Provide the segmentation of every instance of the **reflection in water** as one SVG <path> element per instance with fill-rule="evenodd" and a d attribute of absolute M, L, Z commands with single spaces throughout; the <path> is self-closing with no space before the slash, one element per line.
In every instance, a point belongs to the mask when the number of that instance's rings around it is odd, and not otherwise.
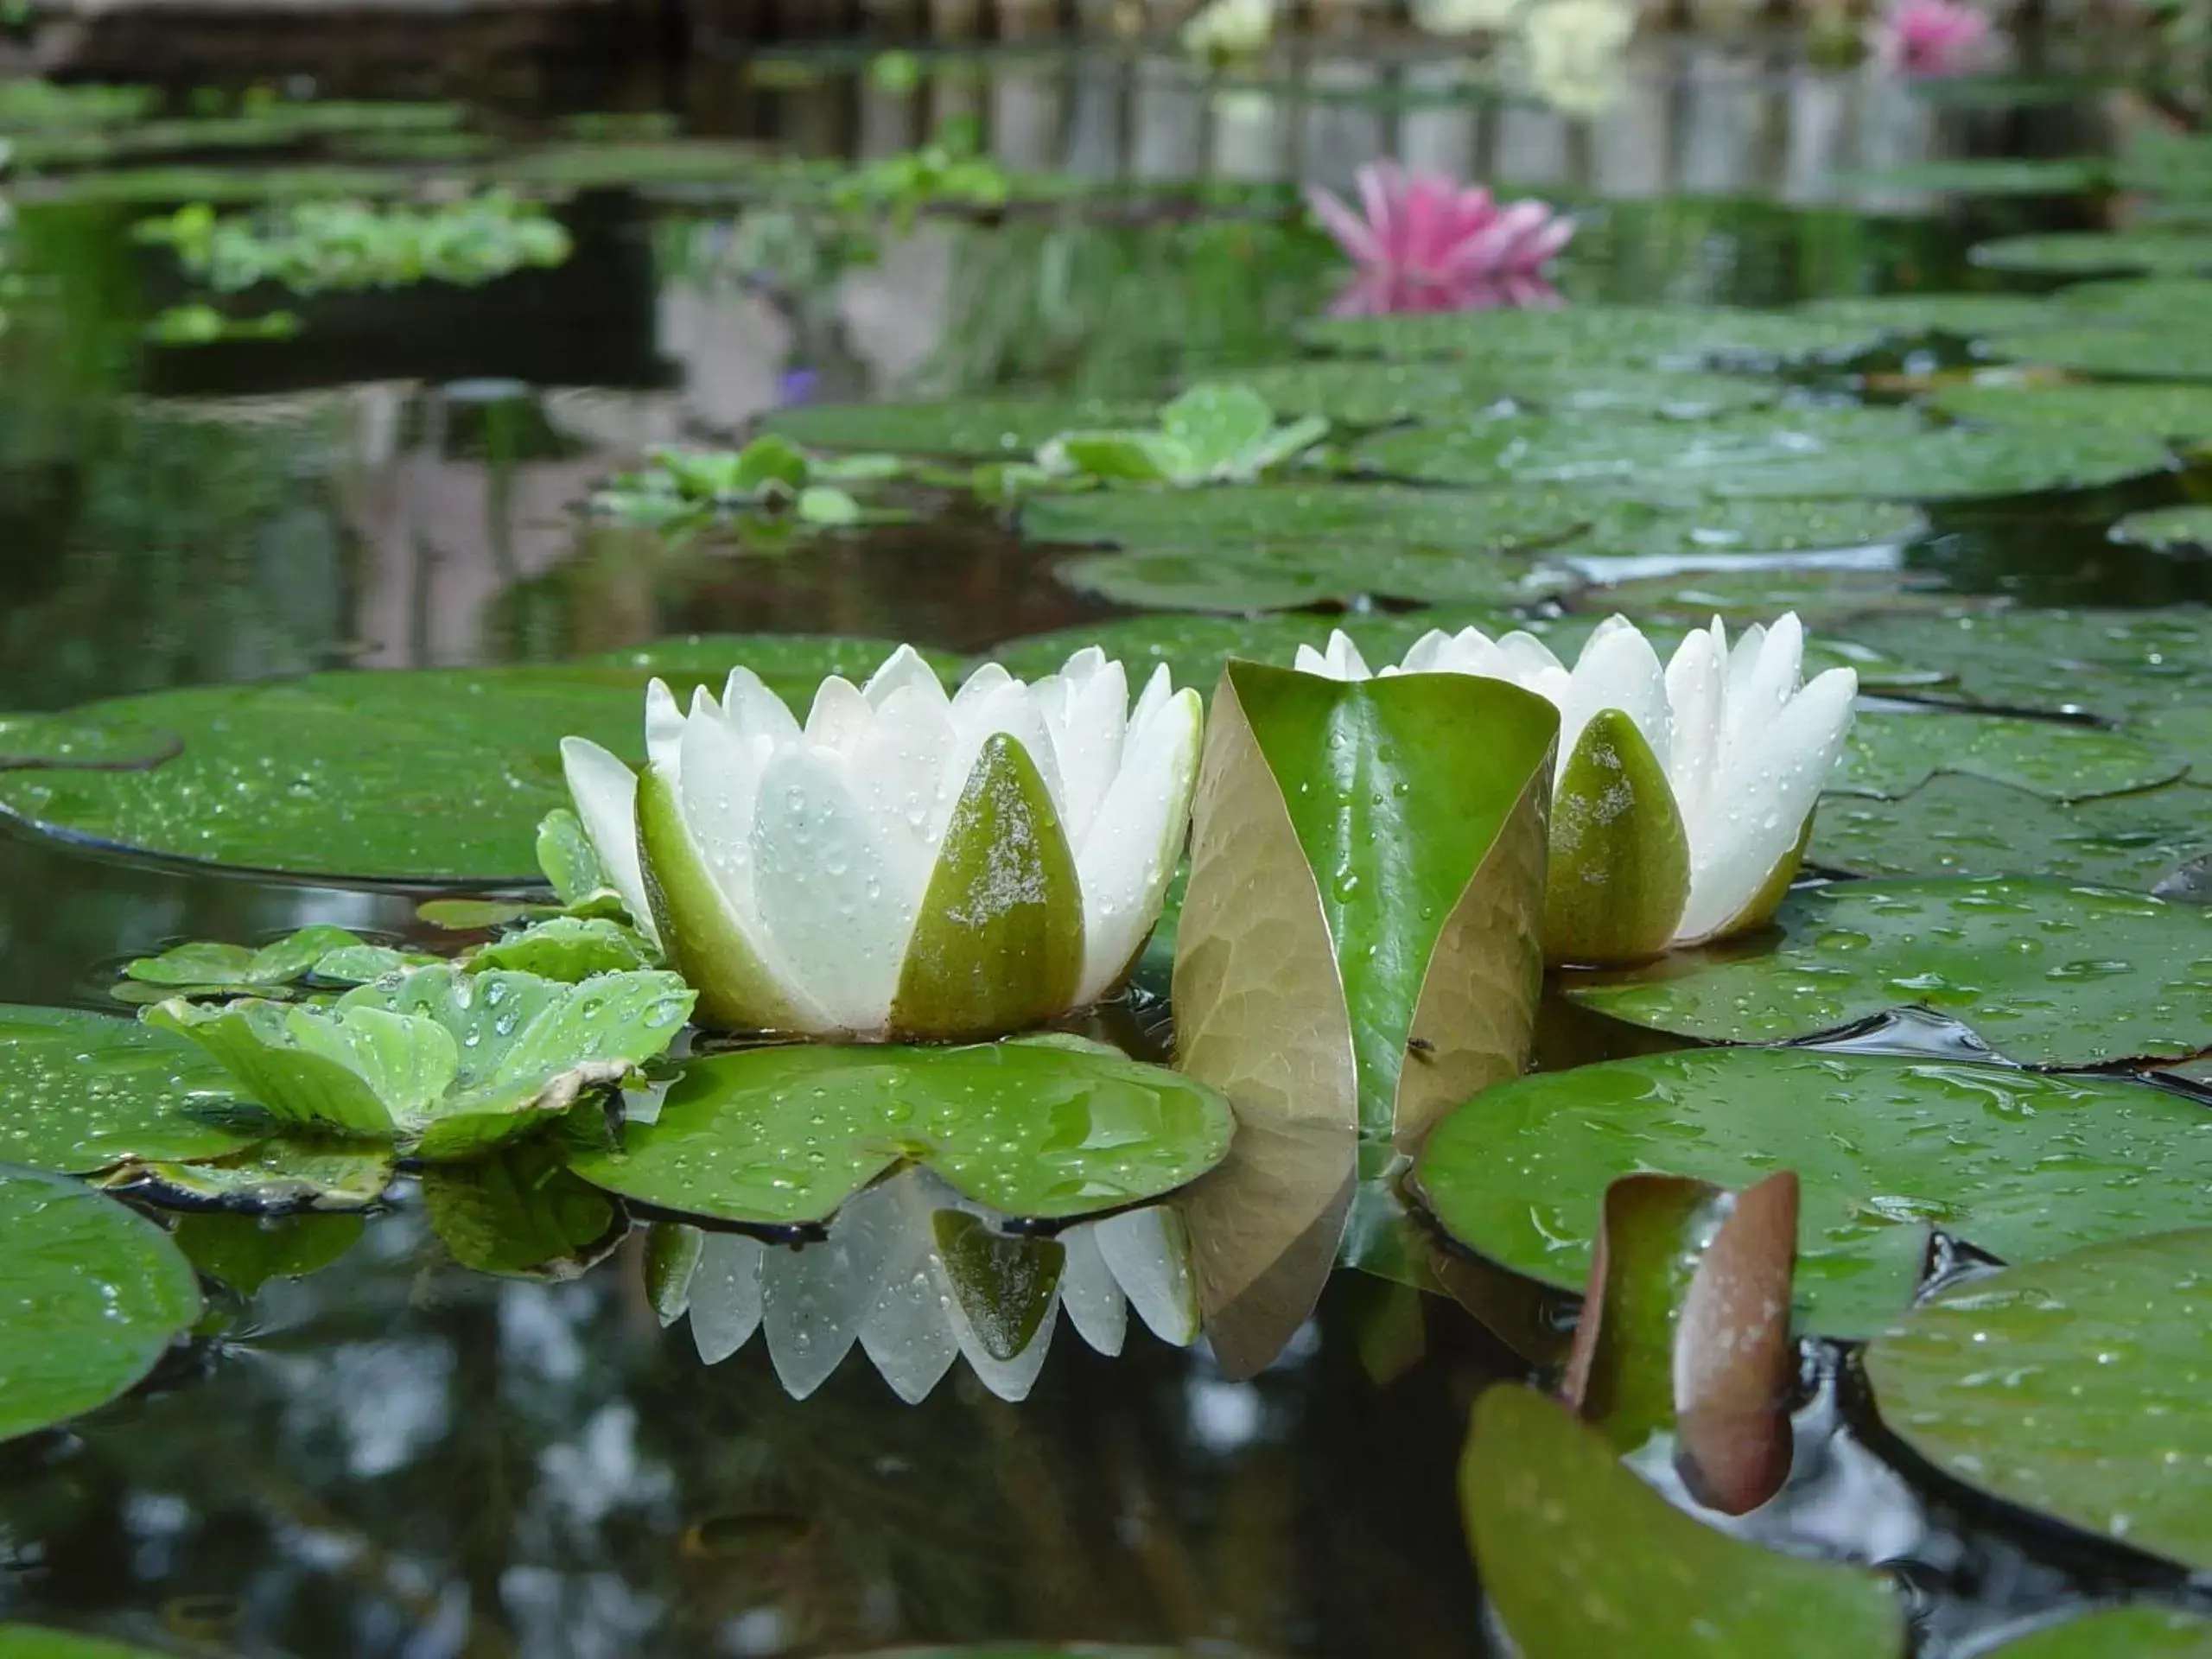
<path fill-rule="evenodd" d="M 729 1357 L 761 1331 L 778 1379 L 796 1400 L 814 1393 L 857 1343 L 895 1395 L 910 1404 L 926 1398 L 961 1356 L 990 1392 L 1010 1402 L 1026 1399 L 1037 1381 L 1062 1313 L 1083 1339 L 1103 1356 L 1122 1353 L 1130 1306 L 1162 1341 L 1187 1347 L 1198 1335 L 1198 1313 L 1183 1226 L 1172 1210 L 1153 1205 L 1071 1226 L 1049 1238 L 995 1232 L 996 1217 L 918 1166 L 872 1186 L 846 1203 L 819 1241 L 777 1245 L 734 1231 L 706 1235 L 689 1287 L 690 1330 L 702 1358 L 711 1365 Z"/>

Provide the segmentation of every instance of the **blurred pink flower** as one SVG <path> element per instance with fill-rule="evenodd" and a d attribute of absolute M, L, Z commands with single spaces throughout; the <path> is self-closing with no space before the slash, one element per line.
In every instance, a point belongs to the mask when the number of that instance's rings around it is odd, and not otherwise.
<path fill-rule="evenodd" d="M 1357 267 L 1357 275 L 1331 308 L 1338 315 L 1433 312 L 1557 302 L 1558 296 L 1541 276 L 1541 270 L 1573 236 L 1573 222 L 1540 200 L 1500 205 L 1482 187 L 1460 188 L 1441 175 L 1408 175 L 1393 162 L 1359 168 L 1357 178 L 1363 217 L 1327 190 L 1312 189 L 1306 198 L 1316 216 Z"/>
<path fill-rule="evenodd" d="M 1890 71 L 1910 76 L 1943 76 L 1958 74 L 1980 67 L 1987 55 L 1992 26 L 1986 15 L 1961 0 L 1894 0 L 1873 29 L 1872 49 L 1878 63 Z"/>

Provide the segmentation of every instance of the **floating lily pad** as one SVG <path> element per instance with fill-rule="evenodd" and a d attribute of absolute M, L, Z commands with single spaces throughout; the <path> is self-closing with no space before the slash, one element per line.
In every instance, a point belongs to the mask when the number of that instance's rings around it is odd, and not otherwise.
<path fill-rule="evenodd" d="M 144 770 L 173 757 L 182 741 L 175 734 L 149 728 L 119 732 L 94 722 L 79 723 L 50 715 L 0 715 L 0 770 L 121 771 Z"/>
<path fill-rule="evenodd" d="M 1891 190 L 1980 196 L 2052 196 L 2081 194 L 2110 182 L 2110 163 L 2101 158 L 2083 156 L 2058 158 L 1967 157 L 1923 160 L 1881 168 L 1850 169 L 1827 175 L 1828 186 L 1853 191 Z"/>
<path fill-rule="evenodd" d="M 1591 505 L 1567 492 L 1545 489 L 1459 493 L 1348 484 L 1317 485 L 1283 483 L 1177 492 L 1127 490 L 1034 500 L 1025 507 L 1021 520 L 1024 535 L 1036 542 L 1118 545 L 1129 550 L 1211 550 L 1224 552 L 1284 538 L 1307 543 L 1336 537 L 1349 550 L 1388 546 L 1510 550 L 1554 541 L 1588 521 Z"/>
<path fill-rule="evenodd" d="M 1152 404 L 1090 399 L 1060 401 L 976 398 L 940 404 L 817 404 L 777 410 L 764 417 L 760 428 L 805 446 L 836 450 L 984 458 L 1028 457 L 1049 440 L 1064 432 L 1147 423 L 1154 413 Z"/>
<path fill-rule="evenodd" d="M 2212 438 L 2212 388 L 2185 385 L 1998 383 L 1948 387 L 1931 399 L 1931 407 L 1953 418 L 1978 424 L 2073 433 L 2099 429 L 2188 443 Z"/>
<path fill-rule="evenodd" d="M 2005 334 L 1989 343 L 1992 353 L 2015 363 L 2039 364 L 2080 373 L 2158 379 L 2192 380 L 2212 379 L 2212 340 L 2199 334 L 2149 328 L 2086 325 L 2070 327 L 2060 326 Z"/>
<path fill-rule="evenodd" d="M 1942 335 L 1975 340 L 2005 331 L 2048 325 L 2051 314 L 2049 302 L 2040 297 L 1999 294 L 1897 294 L 1829 297 L 1802 305 L 1801 314 L 1837 325 L 1862 327 L 1872 340 Z"/>
<path fill-rule="evenodd" d="M 1821 568 L 1781 569 L 1761 563 L 1745 569 L 1705 569 L 1613 581 L 1605 563 L 1581 565 L 1595 580 L 1569 600 L 1570 609 L 1601 615 L 1618 612 L 1647 625 L 1700 626 L 1718 614 L 1733 632 L 1751 622 L 1768 623 L 1782 611 L 1795 611 L 1813 633 L 1811 644 L 1822 644 L 1824 629 L 1860 626 L 1866 613 L 1940 608 L 1954 601 L 1951 596 L 1911 585 L 1913 578 L 1896 570 Z M 1943 668 L 1903 662 L 1891 653 L 1862 647 L 1872 660 L 1859 666 L 1862 691 L 1922 689 L 1947 683 L 1955 677 Z"/>
<path fill-rule="evenodd" d="M 135 1160 L 196 1160 L 237 1152 L 258 1138 L 257 1132 L 234 1128 L 203 1115 L 207 1109 L 238 1098 L 238 1088 L 217 1063 L 190 1042 L 131 1020 L 67 1009 L 0 1004 L 0 1096 L 7 1103 L 0 1118 L 0 1163 L 68 1173 L 86 1173 Z"/>
<path fill-rule="evenodd" d="M 2186 761 L 2127 735 L 2081 724 L 2006 716 L 1955 714 L 1867 714 L 1856 721 L 1830 790 L 1895 798 L 1910 794 L 1939 773 L 1973 776 L 2064 802 L 2141 790 L 2172 781 L 2188 770 Z"/>
<path fill-rule="evenodd" d="M 2088 712 L 2115 721 L 2203 701 L 2212 656 L 2212 613 L 2201 607 L 2176 606 L 2155 610 L 1967 610 L 1956 615 L 1891 614 L 1855 620 L 1853 636 L 1904 658 L 1951 668 L 1959 681 L 1959 696 L 1965 701 L 2016 709 Z M 2161 738 L 2163 745 L 2184 753 L 2195 753 L 2185 744 Z"/>
<path fill-rule="evenodd" d="M 165 1656 L 152 1650 L 70 1632 L 17 1624 L 0 1624 L 0 1659 L 165 1659 Z"/>
<path fill-rule="evenodd" d="M 2130 1080 L 2050 1076 L 1991 1065 L 1789 1048 L 1681 1051 L 1528 1077 L 1482 1093 L 1443 1121 L 1421 1154 L 1414 1179 L 1421 1200 L 1452 1236 L 1505 1266 L 1562 1288 L 1583 1285 L 1607 1185 L 1622 1175 L 1654 1168 L 1740 1188 L 1779 1168 L 1796 1172 L 1802 1194 L 1794 1303 L 1802 1324 L 1827 1336 L 1859 1337 L 1891 1321 L 1911 1302 L 1930 1226 L 2010 1261 L 2041 1260 L 2094 1242 L 2212 1220 L 2212 1113 L 2175 1093 Z"/>
<path fill-rule="evenodd" d="M 115 1201 L 63 1177 L 0 1169 L 0 1235 L 8 1243 L 0 1255 L 0 1441 L 57 1424 L 91 1410 L 136 1384 L 201 1310 L 200 1294 L 191 1267 L 160 1227 Z"/>
<path fill-rule="evenodd" d="M 2147 891 L 2178 865 L 2212 849 L 2212 801 L 2196 790 L 2165 789 L 2068 804 L 1975 778 L 1939 773 L 1900 800 L 1833 794 L 1821 801 L 1808 858 L 1818 867 L 1860 877 L 2031 875 Z"/>
<path fill-rule="evenodd" d="M 1863 343 L 1863 330 L 1795 314 L 1693 307 L 1575 307 L 1555 309 L 1504 309 L 1461 313 L 1316 320 L 1298 328 L 1301 342 L 1330 350 L 1400 358 L 1534 359 L 1611 365 L 1810 358 L 1847 349 Z"/>
<path fill-rule="evenodd" d="M 2192 277 L 2153 276 L 2111 279 L 2071 283 L 2050 296 L 2054 308 L 2044 326 L 2056 327 L 2068 321 L 2091 319 L 2147 327 L 2192 329 L 2212 302 L 2212 281 Z"/>
<path fill-rule="evenodd" d="M 1542 1395 L 1517 1385 L 1498 1385 L 1480 1395 L 1459 1470 L 1459 1494 L 1468 1535 L 1491 1603 L 1522 1659 L 1580 1659 L 1632 1649 L 1642 1659 L 1885 1659 L 1904 1650 L 1905 1604 L 1882 1575 L 1860 1568 L 1783 1556 L 1714 1530 L 1675 1508 L 1618 1462 L 1607 1441 Z"/>
<path fill-rule="evenodd" d="M 2164 552 L 2186 551 L 2201 553 L 2212 549 L 2212 505 L 2193 505 L 2130 514 L 2114 525 L 2110 533 L 2112 540 Z M 2212 435 L 2212 424 L 2208 425 L 2208 433 Z"/>
<path fill-rule="evenodd" d="M 1990 269 L 2041 275 L 2083 276 L 2134 271 L 2159 275 L 2192 275 L 2212 270 L 2212 236 L 2145 232 L 2059 232 L 2024 235 L 1979 243 L 1969 252 L 1974 263 Z"/>
<path fill-rule="evenodd" d="M 1727 555 L 1789 553 L 1905 543 L 1917 538 L 1928 528 L 1924 516 L 1910 505 L 1868 499 L 1716 499 L 1680 505 L 1625 501 L 1603 506 L 1591 529 L 1560 550 L 1578 559 L 1656 558 L 1701 559 Z M 1811 573 L 1769 571 L 1758 578 L 1770 584 L 1802 579 Z M 1775 603 L 1761 612 L 1769 620 L 1782 606 Z"/>
<path fill-rule="evenodd" d="M 2051 1260 L 2017 1264 L 1916 1310 L 1872 1343 L 1865 1360 L 1884 1422 L 1939 1468 L 2015 1503 L 2201 1570 L 2212 1567 L 2212 1490 L 2203 1475 L 2212 1459 L 2212 1418 L 2202 1410 L 2203 1379 L 2212 1369 L 2212 1229 L 2199 1228 L 2101 1243 Z M 2158 1167 L 2147 1147 L 2141 1175 Z"/>
<path fill-rule="evenodd" d="M 1572 578 L 1515 557 L 1435 549 L 1351 547 L 1336 542 L 1302 543 L 1275 542 L 1249 550 L 1144 551 L 1090 555 L 1064 562 L 1055 569 L 1055 577 L 1070 586 L 1130 607 L 1244 613 L 1351 603 L 1364 596 L 1506 607 L 1544 598 L 1572 585 Z"/>
<path fill-rule="evenodd" d="M 391 1146 L 366 1141 L 281 1134 L 226 1156 L 191 1163 L 150 1161 L 127 1163 L 98 1179 L 105 1189 L 148 1198 L 168 1207 L 219 1208 L 248 1213 L 287 1215 L 303 1211 L 346 1211 L 366 1208 L 378 1200 L 395 1177 L 397 1160 Z"/>
<path fill-rule="evenodd" d="M 1741 496 L 1830 496 L 1937 501 L 2012 495 L 2106 485 L 2163 470 L 2171 463 L 2167 448 L 2154 437 L 2100 430 L 2049 432 L 2037 429 L 1979 429 L 1956 427 L 1884 440 L 1856 440 L 1796 459 L 1776 460 L 1726 474 L 1714 481 L 1721 493 Z"/>
<path fill-rule="evenodd" d="M 2212 1659 L 2212 1619 L 2171 1608 L 2139 1605 L 2105 1608 L 2068 1618 L 1989 1650 L 1990 1659 Z"/>
<path fill-rule="evenodd" d="M 1446 363 L 1323 359 L 1241 371 L 1238 378 L 1262 392 L 1281 412 L 1320 414 L 1337 423 L 1357 426 L 1382 425 L 1407 420 L 1459 421 L 1505 400 L 1533 407 L 1690 418 L 1770 404 L 1781 393 L 1775 383 L 1750 377 L 1526 360 L 1465 368 Z"/>
<path fill-rule="evenodd" d="M 1865 881 L 1803 891 L 1787 900 L 1776 919 L 1783 935 L 1770 950 L 1738 959 L 1678 957 L 1615 983 L 1575 987 L 1573 999 L 1616 1018 L 1686 1036 L 1728 1042 L 1762 1042 L 1809 1036 L 1908 1005 L 1925 1006 L 1970 1025 L 1999 1052 L 2028 1065 L 2085 1065 L 2141 1057 L 2180 1058 L 2212 1045 L 2212 909 L 2165 902 L 2143 894 L 2026 879 Z"/>
<path fill-rule="evenodd" d="M 1219 1161 L 1234 1125 L 1228 1104 L 1205 1085 L 1120 1057 L 1031 1041 L 949 1048 L 804 1046 L 757 1049 L 691 1062 L 668 1090 L 654 1123 L 629 1125 L 620 1151 L 578 1153 L 570 1166 L 596 1185 L 658 1209 L 767 1225 L 823 1222 L 869 1182 L 904 1161 L 925 1164 L 970 1198 L 1007 1216 L 1060 1219 L 1119 1207 L 1179 1187 Z"/>
<path fill-rule="evenodd" d="M 174 1239 L 195 1267 L 245 1296 L 252 1296 L 271 1278 L 302 1278 L 332 1265 L 359 1240 L 365 1224 L 359 1215 L 307 1213 L 277 1217 L 213 1211 L 185 1216 L 177 1222 Z"/>

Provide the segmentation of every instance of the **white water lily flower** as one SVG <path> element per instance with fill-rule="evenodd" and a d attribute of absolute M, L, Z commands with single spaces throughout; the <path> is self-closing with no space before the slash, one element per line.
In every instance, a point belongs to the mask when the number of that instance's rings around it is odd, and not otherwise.
<path fill-rule="evenodd" d="M 1494 639 L 1471 627 L 1454 636 L 1432 631 L 1382 674 L 1444 671 L 1504 679 L 1545 696 L 1561 710 L 1545 925 L 1547 953 L 1554 962 L 1620 963 L 1749 931 L 1768 921 L 1795 876 L 1818 796 L 1839 760 L 1852 721 L 1857 677 L 1850 668 L 1831 669 L 1801 686 L 1804 632 L 1791 613 L 1768 627 L 1747 627 L 1732 649 L 1721 621 L 1689 633 L 1663 670 L 1651 645 L 1633 624 L 1616 614 L 1593 630 L 1571 671 L 1538 638 L 1521 631 Z M 1350 639 L 1336 632 L 1323 652 L 1300 646 L 1297 668 L 1340 679 L 1366 678 L 1370 671 Z"/>
<path fill-rule="evenodd" d="M 1268 45 L 1274 29 L 1274 0 L 1211 0 L 1183 24 L 1179 39 L 1184 50 L 1192 55 L 1217 59 L 1230 59 L 1257 54 Z"/>
<path fill-rule="evenodd" d="M 698 994 L 701 1021 L 728 1028 L 828 1036 L 969 1039 L 1004 1034 L 1099 1000 L 1125 978 L 1156 922 L 1185 836 L 1203 712 L 1196 690 L 1174 691 L 1163 664 L 1130 709 L 1125 671 L 1095 646 L 1075 653 L 1058 673 L 1028 685 L 988 664 L 950 696 L 919 653 L 902 645 L 861 688 L 836 676 L 822 682 L 804 728 L 751 670 L 733 668 L 720 701 L 700 689 L 686 715 L 658 679 L 647 690 L 643 773 L 585 739 L 564 739 L 563 758 L 578 814 L 624 901 Z"/>

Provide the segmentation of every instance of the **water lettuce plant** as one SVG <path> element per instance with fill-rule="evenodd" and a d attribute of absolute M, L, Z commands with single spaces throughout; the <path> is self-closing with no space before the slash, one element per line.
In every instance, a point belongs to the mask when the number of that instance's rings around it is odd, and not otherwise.
<path fill-rule="evenodd" d="M 622 523 L 662 527 L 687 527 L 738 513 L 763 515 L 801 528 L 831 528 L 858 523 L 871 515 L 839 484 L 895 477 L 903 467 L 895 456 L 860 454 L 833 458 L 811 457 L 784 438 L 767 433 L 736 451 L 690 451 L 664 447 L 652 451 L 649 467 L 616 475 L 592 496 L 593 509 Z"/>
<path fill-rule="evenodd" d="M 442 963 L 359 987 L 327 1005 L 245 999 L 216 1007 L 175 999 L 147 1011 L 148 1021 L 198 1043 L 231 1074 L 242 1095 L 288 1128 L 389 1141 L 426 1161 L 465 1158 L 540 1127 L 570 1109 L 586 1091 L 613 1084 L 670 1046 L 690 1014 L 693 995 L 674 975 L 652 971 L 601 974 L 575 987 L 511 970 L 473 974 Z"/>
<path fill-rule="evenodd" d="M 1247 385 L 1209 383 L 1193 387 L 1160 408 L 1157 428 L 1061 431 L 1038 451 L 1038 466 L 1050 477 L 1090 477 L 1105 481 L 1189 486 L 1217 482 L 1247 482 L 1298 457 L 1319 442 L 1329 430 L 1326 418 L 1312 414 L 1280 427 L 1267 400 Z"/>
<path fill-rule="evenodd" d="M 1555 963 L 1605 963 L 1638 961 L 1673 947 L 1726 938 L 1765 925 L 1795 878 L 1819 794 L 1834 768 L 1851 724 L 1856 675 L 1835 667 L 1800 685 L 1804 637 L 1796 616 L 1787 613 L 1770 628 L 1752 625 L 1731 646 L 1720 620 L 1688 634 L 1665 669 L 1640 629 L 1616 614 L 1592 631 L 1571 672 L 1536 636 L 1518 631 L 1495 641 L 1478 629 L 1426 635 L 1386 677 L 1445 673 L 1482 676 L 1517 684 L 1544 696 L 1560 710 L 1560 742 L 1553 803 L 1544 925 L 1546 954 Z M 1300 647 L 1300 671 L 1342 680 L 1365 680 L 1370 671 L 1351 639 L 1338 631 L 1324 652 Z"/>
<path fill-rule="evenodd" d="M 1184 838 L 1203 717 L 1197 692 L 1174 690 L 1164 668 L 1151 676 L 1132 709 L 1124 669 L 1094 648 L 1075 653 L 1056 674 L 1027 684 L 987 664 L 951 696 L 921 655 L 902 646 L 861 688 L 835 675 L 821 683 L 804 726 L 750 669 L 733 668 L 719 700 L 701 687 L 686 715 L 661 681 L 648 689 L 642 773 L 587 739 L 566 739 L 562 753 L 579 817 L 632 914 L 697 992 L 702 1020 L 722 1028 L 828 1036 L 976 1039 L 1021 1029 L 1102 999 L 1127 977 L 1155 922 Z"/>

